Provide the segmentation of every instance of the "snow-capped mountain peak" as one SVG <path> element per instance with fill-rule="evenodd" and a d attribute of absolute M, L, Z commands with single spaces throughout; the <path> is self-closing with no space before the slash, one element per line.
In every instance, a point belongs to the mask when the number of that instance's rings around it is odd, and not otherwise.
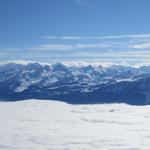
<path fill-rule="evenodd" d="M 144 104 L 149 101 L 149 97 L 147 93 L 150 91 L 150 87 L 148 86 L 150 81 L 150 66 L 146 66 L 135 68 L 136 67 L 117 65 L 113 65 L 108 67 L 104 67 L 101 65 L 72 65 L 67 65 L 64 63 L 44 64 L 36 63 L 22 64 L 8 63 L 0 66 L 0 99 L 13 100 L 30 98 L 57 99 L 71 103 L 90 103 L 121 102 L 125 102 L 133 104 Z"/>

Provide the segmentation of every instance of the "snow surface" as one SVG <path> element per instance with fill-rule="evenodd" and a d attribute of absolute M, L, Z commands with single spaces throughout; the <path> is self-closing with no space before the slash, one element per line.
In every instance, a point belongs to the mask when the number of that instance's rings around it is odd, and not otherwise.
<path fill-rule="evenodd" d="M 36 100 L 24 100 L 26 101 L 10 102 L 0 102 L 0 149 L 3 150 L 71 150 L 137 150 L 150 150 L 150 106 L 131 106 L 123 104 L 111 104 L 89 105 L 72 105 L 61 102 L 56 101 Z"/>

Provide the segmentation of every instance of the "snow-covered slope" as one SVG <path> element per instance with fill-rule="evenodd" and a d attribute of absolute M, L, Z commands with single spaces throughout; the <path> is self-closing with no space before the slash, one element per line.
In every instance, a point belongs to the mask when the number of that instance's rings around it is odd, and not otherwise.
<path fill-rule="evenodd" d="M 3 150 L 71 150 L 137 150 L 150 150 L 150 144 L 149 140 L 150 136 L 150 106 L 131 106 L 123 104 L 114 104 L 92 105 L 72 105 L 65 103 L 56 101 L 36 100 L 24 100 L 26 101 L 10 102 L 0 102 L 0 149 Z"/>

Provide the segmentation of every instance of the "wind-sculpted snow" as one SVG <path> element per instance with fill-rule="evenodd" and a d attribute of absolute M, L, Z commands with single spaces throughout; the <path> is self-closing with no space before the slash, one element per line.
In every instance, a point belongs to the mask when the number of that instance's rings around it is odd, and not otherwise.
<path fill-rule="evenodd" d="M 88 150 L 90 149 L 95 150 L 150 150 L 150 144 L 149 140 L 150 136 L 150 106 L 134 106 L 122 104 L 108 104 L 86 105 L 72 105 L 65 103 L 56 101 L 36 100 L 24 100 L 26 101 L 12 102 L 0 102 L 0 149 L 5 150 L 28 150 L 26 149 L 35 150 Z"/>
<path fill-rule="evenodd" d="M 109 103 L 118 103 L 123 102 L 129 104 L 134 104 L 139 105 L 150 104 L 150 66 L 144 66 L 136 68 L 129 66 L 113 65 L 108 67 L 104 67 L 101 65 L 67 65 L 63 63 L 57 63 L 46 65 L 42 65 L 38 63 L 31 63 L 23 65 L 22 64 L 8 63 L 0 66 L 0 99 L 7 101 L 12 101 L 35 98 L 36 99 L 58 99 L 64 101 L 68 103 L 81 104 Z"/>

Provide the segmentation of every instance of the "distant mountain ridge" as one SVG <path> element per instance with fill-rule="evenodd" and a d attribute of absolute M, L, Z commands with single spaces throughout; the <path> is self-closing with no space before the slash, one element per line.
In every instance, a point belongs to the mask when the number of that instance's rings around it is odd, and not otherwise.
<path fill-rule="evenodd" d="M 56 63 L 49 65 L 44 65 L 37 63 L 22 64 L 10 63 L 0 65 L 0 99 L 8 101 L 12 101 L 35 98 L 36 99 L 48 99 L 61 100 L 69 103 L 78 104 L 83 104 L 106 103 L 123 103 L 140 105 L 149 104 L 150 102 L 150 66 L 144 66 L 136 68 L 135 67 L 118 65 L 113 65 L 109 67 L 103 67 L 100 65 L 87 65 L 83 66 L 77 65 L 71 65 L 69 66 L 62 63 Z"/>

